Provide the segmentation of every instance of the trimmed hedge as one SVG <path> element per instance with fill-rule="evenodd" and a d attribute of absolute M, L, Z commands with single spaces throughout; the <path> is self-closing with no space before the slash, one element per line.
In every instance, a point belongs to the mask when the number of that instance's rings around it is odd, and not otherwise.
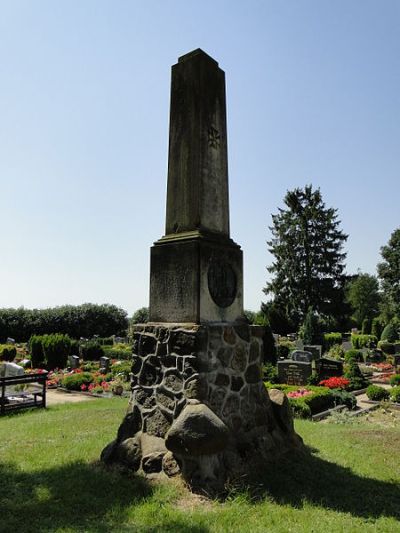
<path fill-rule="evenodd" d="M 365 347 L 369 348 L 373 343 L 376 347 L 376 345 L 378 341 L 377 337 L 373 335 L 359 334 L 352 334 L 351 336 L 351 340 L 353 348 L 358 349 Z"/>
<path fill-rule="evenodd" d="M 125 335 L 128 325 L 127 313 L 122 309 L 110 304 L 99 305 L 87 303 L 79 306 L 68 305 L 60 307 L 39 310 L 35 309 L 31 310 L 22 308 L 16 309 L 11 308 L 5 309 L 0 309 L 0 342 L 5 342 L 7 337 L 13 338 L 18 342 L 26 342 L 33 335 L 41 335 L 55 333 L 67 334 L 72 338 L 90 338 L 96 335 L 103 337 L 109 337 L 113 335 Z"/>
<path fill-rule="evenodd" d="M 290 406 L 291 406 L 294 416 L 300 418 L 308 418 L 315 414 L 326 410 L 335 405 L 335 396 L 329 388 L 307 385 L 306 388 L 314 393 L 300 398 L 288 398 Z M 303 387 L 281 384 L 273 384 L 266 382 L 265 384 L 266 388 L 275 388 L 281 390 L 285 393 L 298 390 Z"/>
<path fill-rule="evenodd" d="M 94 361 L 94 360 L 98 361 L 101 357 L 105 355 L 105 351 L 102 345 L 101 345 L 96 341 L 89 341 L 80 345 L 80 355 L 84 361 Z"/>
<path fill-rule="evenodd" d="M 385 341 L 392 343 L 396 340 L 398 339 L 398 335 L 397 330 L 395 326 L 391 321 L 390 323 L 386 325 L 382 332 L 380 340 Z"/>
<path fill-rule="evenodd" d="M 388 390 L 383 387 L 376 385 L 372 385 L 368 386 L 366 391 L 367 397 L 371 400 L 375 401 L 379 401 L 388 400 L 390 396 L 390 394 L 389 390 Z"/>
<path fill-rule="evenodd" d="M 342 343 L 342 334 L 340 333 L 327 333 L 323 335 L 323 343 L 325 351 L 329 351 L 334 345 L 341 345 Z"/>
<path fill-rule="evenodd" d="M 88 385 L 93 382 L 94 378 L 92 374 L 88 372 L 82 372 L 80 373 L 75 373 L 64 377 L 61 382 L 61 385 L 69 390 L 77 390 L 77 391 L 81 390 L 81 385 Z"/>
<path fill-rule="evenodd" d="M 354 360 L 358 362 L 364 362 L 364 360 L 363 355 L 361 351 L 357 349 L 349 349 L 345 354 L 345 362 L 348 363 L 352 360 Z"/>

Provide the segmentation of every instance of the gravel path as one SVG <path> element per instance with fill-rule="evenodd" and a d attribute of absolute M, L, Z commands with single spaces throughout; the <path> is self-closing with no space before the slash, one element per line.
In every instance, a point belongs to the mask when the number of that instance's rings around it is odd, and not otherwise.
<path fill-rule="evenodd" d="M 98 398 L 91 396 L 82 394 L 78 392 L 69 392 L 69 393 L 55 389 L 48 389 L 46 393 L 46 405 L 49 406 L 65 403 L 74 403 L 86 401 L 92 401 Z"/>

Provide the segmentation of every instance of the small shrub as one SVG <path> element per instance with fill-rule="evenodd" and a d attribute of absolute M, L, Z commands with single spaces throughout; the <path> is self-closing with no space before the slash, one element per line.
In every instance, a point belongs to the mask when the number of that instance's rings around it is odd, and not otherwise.
<path fill-rule="evenodd" d="M 277 383 L 278 379 L 278 374 L 276 366 L 269 363 L 268 363 L 263 366 L 263 377 L 264 381 L 267 381 L 271 383 Z"/>
<path fill-rule="evenodd" d="M 129 361 L 120 361 L 122 362 L 117 362 L 112 365 L 111 368 L 111 372 L 113 376 L 122 375 L 125 379 L 129 379 L 132 367 L 132 363 Z"/>
<path fill-rule="evenodd" d="M 396 328 L 392 321 L 383 329 L 381 336 L 381 340 L 383 341 L 387 341 L 392 343 L 399 338 L 398 337 L 398 336 Z"/>
<path fill-rule="evenodd" d="M 57 368 L 64 368 L 66 365 L 68 356 L 70 353 L 71 340 L 68 335 L 58 334 L 51 334 L 42 336 L 42 344 L 45 361 L 48 371 Z"/>
<path fill-rule="evenodd" d="M 14 360 L 17 354 L 17 351 L 15 346 L 10 344 L 3 344 L 1 345 L 0 346 L 0 359 L 2 358 L 5 360 L 10 361 Z"/>
<path fill-rule="evenodd" d="M 319 376 L 319 374 L 315 372 L 314 371 L 308 379 L 307 382 L 308 385 L 318 385 L 319 381 L 320 381 Z"/>
<path fill-rule="evenodd" d="M 400 386 L 395 386 L 397 387 L 393 387 L 390 392 L 390 397 L 393 402 L 400 403 Z"/>
<path fill-rule="evenodd" d="M 307 418 L 311 418 L 312 414 L 310 406 L 306 404 L 303 400 L 304 399 L 298 399 L 296 400 L 291 400 L 290 402 L 293 414 L 293 417 L 306 419 Z"/>
<path fill-rule="evenodd" d="M 96 341 L 89 341 L 81 345 L 80 348 L 81 356 L 84 361 L 98 361 L 101 357 L 105 355 L 105 352 L 102 346 Z"/>
<path fill-rule="evenodd" d="M 362 352 L 360 350 L 356 349 L 349 349 L 345 354 L 345 362 L 348 363 L 352 360 L 354 360 L 358 362 L 362 362 L 364 361 Z"/>
<path fill-rule="evenodd" d="M 390 396 L 390 394 L 388 390 L 382 387 L 375 385 L 369 385 L 366 391 L 367 397 L 371 400 L 375 401 L 379 401 L 388 400 Z"/>
<path fill-rule="evenodd" d="M 29 343 L 32 365 L 33 368 L 39 368 L 45 365 L 45 362 L 42 341 L 42 336 L 34 335 L 30 338 Z"/>
<path fill-rule="evenodd" d="M 282 344 L 278 344 L 276 348 L 278 358 L 283 358 L 287 359 L 289 354 L 289 349 L 286 345 Z"/>
<path fill-rule="evenodd" d="M 113 359 L 122 359 L 126 360 L 131 359 L 132 355 L 132 347 L 128 345 L 124 344 L 118 344 L 111 346 L 105 345 L 102 347 L 105 355 Z"/>
<path fill-rule="evenodd" d="M 348 386 L 348 390 L 350 391 L 362 389 L 367 386 L 368 382 L 363 375 L 355 359 L 350 359 L 347 370 L 344 375 L 345 378 L 349 379 L 350 382 Z"/>
<path fill-rule="evenodd" d="M 331 391 L 333 395 L 335 405 L 344 405 L 349 409 L 351 410 L 355 408 L 357 404 L 357 400 L 354 394 L 344 390 L 335 389 Z"/>
<path fill-rule="evenodd" d="M 400 385 L 400 374 L 396 374 L 392 376 L 391 375 L 390 381 L 390 385 L 394 387 Z"/>
<path fill-rule="evenodd" d="M 325 351 L 329 351 L 332 347 L 336 346 L 340 346 L 342 342 L 342 334 L 340 333 L 327 333 L 323 335 L 323 343 Z"/>
<path fill-rule="evenodd" d="M 82 372 L 80 373 L 76 373 L 68 375 L 63 378 L 61 382 L 62 386 L 70 390 L 75 390 L 80 391 L 82 385 L 88 385 L 93 382 L 94 379 L 92 374 L 88 372 Z"/>

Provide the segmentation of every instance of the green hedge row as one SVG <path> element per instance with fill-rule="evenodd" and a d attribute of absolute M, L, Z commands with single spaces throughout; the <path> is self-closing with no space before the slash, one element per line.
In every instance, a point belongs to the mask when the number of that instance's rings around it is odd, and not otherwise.
<path fill-rule="evenodd" d="M 9 308 L 0 309 L 0 342 L 5 342 L 8 336 L 19 342 L 26 342 L 33 335 L 41 335 L 55 333 L 67 334 L 72 338 L 88 338 L 98 335 L 102 337 L 109 337 L 113 335 L 124 335 L 128 326 L 127 312 L 113 305 L 107 304 L 100 305 L 87 303 L 77 306 L 68 305 L 60 307 L 39 310 L 35 309 L 31 310 L 22 308 L 17 309 Z"/>
<path fill-rule="evenodd" d="M 369 348 L 373 343 L 376 347 L 378 341 L 377 337 L 373 335 L 353 334 L 351 336 L 351 340 L 353 348 L 358 349 L 360 349 L 365 347 Z"/>
<path fill-rule="evenodd" d="M 49 370 L 52 370 L 56 368 L 63 368 L 66 366 L 68 357 L 71 353 L 72 342 L 68 335 L 61 334 L 53 334 L 38 336 L 32 336 L 29 342 L 32 364 L 33 368 L 45 367 Z"/>

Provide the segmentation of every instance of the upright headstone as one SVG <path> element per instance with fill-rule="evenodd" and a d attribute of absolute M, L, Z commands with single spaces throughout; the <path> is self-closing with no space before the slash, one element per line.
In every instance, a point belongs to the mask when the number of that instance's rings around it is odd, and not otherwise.
<path fill-rule="evenodd" d="M 337 360 L 325 357 L 323 357 L 317 361 L 317 372 L 320 380 L 324 380 L 333 377 L 339 377 L 343 376 L 343 363 Z"/>
<path fill-rule="evenodd" d="M 128 411 L 118 431 L 117 439 L 103 450 L 102 459 L 108 463 L 118 462 L 149 475 L 162 470 L 169 476 L 180 472 L 190 486 L 206 490 L 221 489 L 227 477 L 239 478 L 252 468 L 256 459 L 262 463 L 301 444 L 294 430 L 288 401 L 280 390 L 267 392 L 262 380 L 263 339 L 265 328 L 258 326 L 249 326 L 243 314 L 242 252 L 229 236 L 229 222 L 225 77 L 217 62 L 200 49 L 182 57 L 172 68 L 170 131 L 166 223 L 165 235 L 151 248 L 150 305 L 150 323 L 133 326 L 132 391 Z M 257 458 L 252 452 L 257 448 Z"/>
<path fill-rule="evenodd" d="M 107 374 L 110 370 L 110 365 L 111 361 L 109 357 L 103 356 L 101 357 L 100 358 L 100 372 L 104 374 Z"/>
<path fill-rule="evenodd" d="M 313 358 L 313 360 L 317 360 L 321 357 L 322 351 L 322 346 L 320 345 L 304 345 L 304 351 L 306 351 L 312 354 Z"/>
<path fill-rule="evenodd" d="M 292 352 L 291 357 L 293 361 L 304 362 L 311 362 L 313 359 L 312 353 L 307 351 L 297 350 L 296 350 Z"/>
<path fill-rule="evenodd" d="M 280 383 L 284 383 L 290 385 L 306 385 L 308 381 L 312 374 L 312 366 L 310 362 L 304 362 L 289 360 L 277 361 L 278 374 L 278 378 Z"/>
<path fill-rule="evenodd" d="M 70 355 L 68 358 L 68 364 L 71 369 L 74 369 L 79 368 L 80 363 L 80 359 L 79 356 L 75 355 Z"/>

